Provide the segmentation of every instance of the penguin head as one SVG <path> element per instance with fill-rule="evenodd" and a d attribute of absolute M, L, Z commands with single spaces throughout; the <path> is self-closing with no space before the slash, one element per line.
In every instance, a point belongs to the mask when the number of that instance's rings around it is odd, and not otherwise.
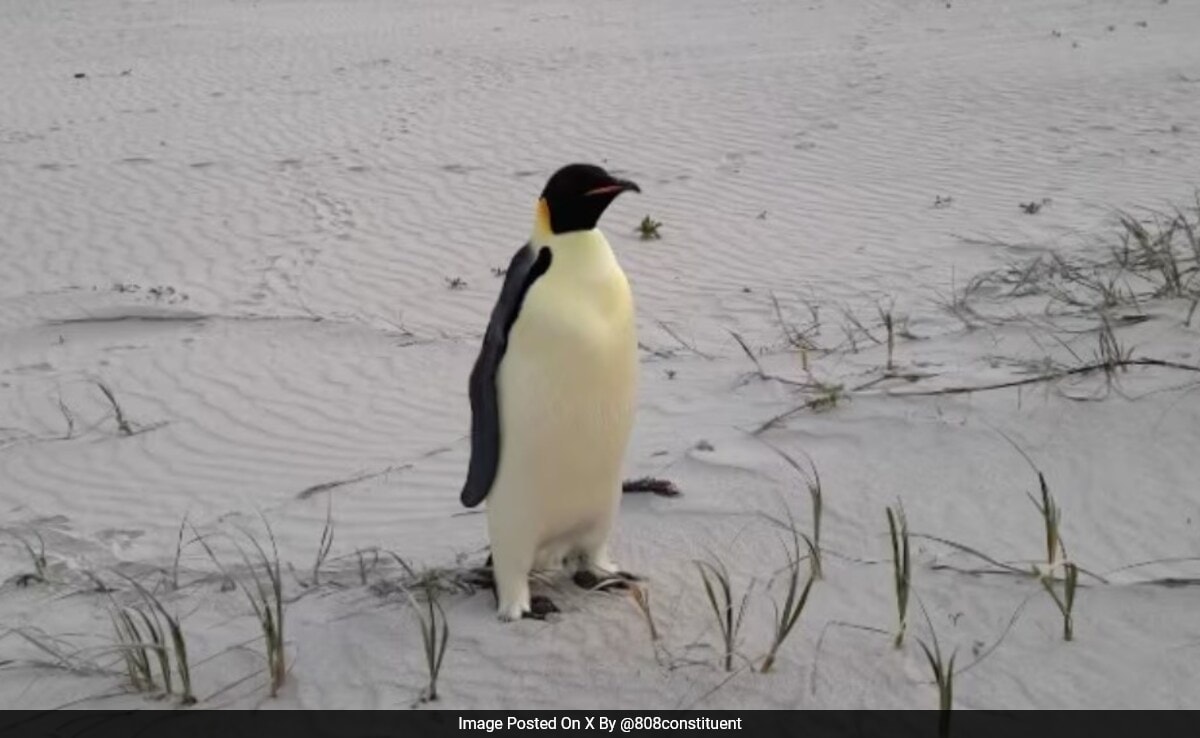
<path fill-rule="evenodd" d="M 612 176 L 601 167 L 587 164 L 570 164 L 560 169 L 550 177 L 541 195 L 538 208 L 547 218 L 550 231 L 555 234 L 594 229 L 606 208 L 624 191 L 640 192 L 640 188 L 633 182 Z"/>

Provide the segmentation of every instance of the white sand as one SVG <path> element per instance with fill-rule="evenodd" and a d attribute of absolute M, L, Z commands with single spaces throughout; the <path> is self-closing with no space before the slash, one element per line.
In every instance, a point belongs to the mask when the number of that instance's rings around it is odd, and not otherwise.
<path fill-rule="evenodd" d="M 1200 590 L 1146 582 L 1200 576 L 1200 564 L 1182 560 L 1123 570 L 1145 560 L 1200 557 L 1200 397 L 1190 373 L 1134 368 L 1111 391 L 1097 375 L 985 393 L 904 399 L 886 394 L 1025 378 L 1046 355 L 1071 366 L 1096 351 L 1096 316 L 1046 319 L 1046 296 L 987 302 L 989 315 L 1032 317 L 966 328 L 938 304 L 975 274 L 1048 248 L 1101 253 L 1113 236 L 1111 209 L 1188 201 L 1200 166 L 1200 5 L 1182 0 L 935 2 L 928 0 L 576 2 L 18 1 L 0 10 L 0 530 L 0 707 L 169 705 L 122 693 L 122 677 L 29 664 L 46 659 L 21 634 L 57 640 L 82 663 L 112 665 L 108 597 L 89 592 L 85 570 L 128 590 L 114 570 L 139 578 L 184 618 L 201 706 L 407 707 L 421 696 L 425 669 L 413 613 L 394 590 L 400 568 L 385 561 L 360 585 L 354 550 L 378 547 L 427 567 L 482 562 L 484 519 L 457 504 L 467 457 L 466 376 L 500 280 L 491 274 L 522 242 L 544 177 L 568 160 L 598 161 L 641 183 L 645 195 L 621 199 L 603 221 L 638 295 L 644 356 L 641 407 L 626 474 L 670 477 L 685 496 L 626 498 L 613 551 L 625 567 L 646 576 L 662 641 L 656 652 L 630 599 L 550 588 L 565 612 L 547 622 L 496 623 L 490 593 L 446 598 L 452 634 L 441 683 L 442 707 L 935 707 L 937 697 L 916 639 L 931 637 L 914 599 L 906 648 L 893 651 L 888 637 L 832 622 L 892 630 L 895 618 L 884 507 L 902 498 L 914 531 L 954 540 L 1024 568 L 1045 555 L 1032 470 L 1001 433 L 1029 452 L 1060 503 L 1069 555 L 1108 584 L 1083 577 L 1073 644 L 1061 641 L 1059 612 L 1034 579 L 962 573 L 988 565 L 930 540 L 914 540 L 915 590 L 960 668 L 1000 643 L 955 681 L 956 708 L 1175 708 L 1200 700 Z M 817 464 L 825 485 L 825 573 L 772 675 L 747 670 L 767 650 L 772 606 L 764 582 L 783 565 L 780 534 L 763 516 L 790 506 L 803 530 L 812 525 L 807 495 L 785 463 L 747 431 L 812 394 L 758 377 L 728 332 L 739 332 L 773 374 L 804 381 L 799 354 L 786 349 L 769 295 L 798 327 L 817 305 L 822 325 L 808 362 L 819 380 L 854 387 L 880 377 L 886 351 L 849 326 L 843 307 L 882 337 L 874 303 L 892 301 L 913 334 L 896 345 L 897 369 L 929 376 L 878 383 L 823 413 L 800 412 L 762 437 Z M 260 527 L 258 511 L 272 524 L 287 562 L 289 683 L 268 700 L 253 618 L 241 593 L 225 591 L 200 545 L 183 549 L 179 592 L 162 588 L 183 516 L 207 535 Z M 719 551 L 740 589 L 756 578 L 733 679 L 721 669 L 714 626 L 692 560 Z M 1200 364 L 1199 318 L 1186 327 L 1186 301 L 1143 303 L 1149 321 L 1117 330 L 1138 356 Z M 304 590 L 330 498 L 337 535 L 321 586 Z M 31 562 L 13 535 L 44 538 L 50 582 L 18 587 Z M 123 438 L 95 380 L 110 386 L 139 434 Z M 633 228 L 646 212 L 664 222 L 661 241 L 640 242 Z M 302 489 L 364 475 L 365 479 L 298 500 Z M 1051 198 L 1036 216 L 1017 203 Z"/>

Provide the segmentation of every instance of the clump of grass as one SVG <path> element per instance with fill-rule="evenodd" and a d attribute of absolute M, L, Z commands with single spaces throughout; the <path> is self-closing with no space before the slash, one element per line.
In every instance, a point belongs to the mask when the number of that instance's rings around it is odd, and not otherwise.
<path fill-rule="evenodd" d="M 327 513 L 311 575 L 311 586 L 318 586 L 321 568 L 329 556 L 334 540 L 334 528 L 332 518 L 332 502 L 330 497 L 327 504 Z"/>
<path fill-rule="evenodd" d="M 1106 314 L 1101 313 L 1101 325 L 1098 335 L 1098 346 L 1095 356 L 1095 361 L 1103 370 L 1108 381 L 1112 381 L 1118 369 L 1125 368 L 1132 358 L 1133 349 L 1125 347 L 1116 337 L 1112 326 Z"/>
<path fill-rule="evenodd" d="M 886 509 L 892 552 L 894 583 L 898 615 L 897 630 L 893 643 L 896 650 L 902 647 L 907 627 L 907 614 L 908 602 L 911 589 L 911 569 L 909 535 L 907 520 L 901 504 L 894 509 L 890 507 Z"/>
<path fill-rule="evenodd" d="M 197 702 L 192 690 L 190 667 L 188 659 L 186 643 L 182 630 L 177 620 L 173 617 L 167 616 L 177 668 L 181 683 L 181 704 L 190 705 Z M 161 611 L 166 615 L 165 609 Z"/>
<path fill-rule="evenodd" d="M 438 699 L 437 684 L 449 638 L 448 618 L 439 601 L 439 588 L 428 583 L 423 586 L 425 605 L 424 613 L 416 598 L 409 593 L 409 599 L 419 620 L 429 681 L 424 696 L 425 701 L 434 701 Z"/>
<path fill-rule="evenodd" d="M 275 537 L 269 523 L 263 518 L 262 520 L 271 544 L 271 556 L 257 539 L 250 532 L 242 531 L 254 548 L 254 557 L 241 545 L 234 541 L 235 546 L 242 558 L 253 586 L 243 578 L 236 579 L 229 574 L 205 539 L 197 532 L 196 537 L 227 580 L 235 582 L 245 595 L 259 624 L 263 636 L 268 675 L 270 696 L 275 697 L 285 682 L 287 674 L 284 632 L 284 603 L 281 566 Z"/>
<path fill-rule="evenodd" d="M 368 576 L 369 572 L 375 569 L 379 562 L 379 551 L 375 547 L 367 550 L 372 555 L 369 564 L 363 549 L 356 549 L 356 555 L 361 586 L 366 586 L 368 583 Z"/>
<path fill-rule="evenodd" d="M 840 384 L 817 382 L 815 384 L 817 392 L 816 396 L 809 402 L 809 407 L 815 412 L 821 412 L 833 409 L 845 398 L 844 386 Z"/>
<path fill-rule="evenodd" d="M 130 687 L 136 692 L 153 692 L 156 688 L 150 657 L 150 650 L 161 650 L 160 639 L 148 641 L 137 624 L 139 619 L 145 618 L 146 627 L 152 628 L 145 613 L 129 608 L 115 606 L 110 615 L 112 620 L 117 646 L 121 653 Z M 141 616 L 135 619 L 134 614 Z"/>
<path fill-rule="evenodd" d="M 1122 265 L 1140 273 L 1153 274 L 1158 282 L 1155 297 L 1180 297 L 1194 295 L 1195 281 L 1200 270 L 1200 238 L 1198 234 L 1200 219 L 1193 223 L 1181 210 L 1177 209 L 1171 214 L 1155 213 L 1149 226 L 1133 216 L 1125 213 L 1119 214 L 1119 221 L 1123 230 L 1120 236 L 1121 245 L 1116 257 Z M 1196 213 L 1200 217 L 1200 207 Z"/>
<path fill-rule="evenodd" d="M 179 571 L 182 552 L 184 545 L 184 532 L 187 525 L 187 515 L 185 514 L 178 531 L 177 538 L 177 543 L 171 570 L 170 589 L 174 591 L 179 589 Z"/>
<path fill-rule="evenodd" d="M 0 640 L 11 634 L 20 638 L 48 657 L 48 659 L 7 660 L 0 662 L 0 668 L 24 663 L 41 668 L 54 668 L 80 675 L 111 675 L 113 671 L 98 664 L 92 659 L 84 655 L 85 649 L 75 647 L 66 640 L 49 634 L 39 629 L 27 627 L 11 629 L 0 635 Z"/>
<path fill-rule="evenodd" d="M 730 334 L 738 344 L 744 353 L 755 367 L 757 378 L 764 380 L 768 380 L 772 378 L 764 369 L 756 354 L 739 334 L 730 329 Z"/>
<path fill-rule="evenodd" d="M 952 653 L 947 661 L 943 659 L 943 655 L 937 635 L 930 621 L 929 626 L 933 643 L 932 650 L 925 641 L 918 638 L 918 642 L 926 656 L 938 690 L 939 716 L 939 727 L 938 732 L 939 738 L 948 738 L 950 729 L 951 712 L 953 708 L 953 694 L 954 664 L 956 653 Z M 928 613 L 926 617 L 928 622 Z"/>
<path fill-rule="evenodd" d="M 110 388 L 102 382 L 97 381 L 96 384 L 106 398 L 113 409 L 115 420 L 119 433 L 124 436 L 130 436 L 134 434 L 134 428 L 125 415 L 122 408 Z"/>
<path fill-rule="evenodd" d="M 103 594 L 113 591 L 103 580 L 100 576 L 90 569 L 82 569 L 80 573 L 91 583 L 92 587 L 90 592 Z"/>
<path fill-rule="evenodd" d="M 396 578 L 383 577 L 371 585 L 371 590 L 381 597 L 396 595 L 406 599 L 411 591 L 423 592 L 431 588 L 436 590 L 441 595 L 471 594 L 480 586 L 491 586 L 492 578 L 490 558 L 486 567 L 481 569 L 471 569 L 460 566 L 436 567 L 418 567 L 410 563 L 393 551 L 387 550 L 382 552 L 391 557 L 400 568 L 400 576 Z"/>
<path fill-rule="evenodd" d="M 264 519 L 273 553 L 270 558 L 256 537 L 246 534 L 254 547 L 257 561 L 252 561 L 246 551 L 238 547 L 254 581 L 253 591 L 242 581 L 242 587 L 259 622 L 264 638 L 267 658 L 270 689 L 270 696 L 275 698 L 286 679 L 286 660 L 284 648 L 284 614 L 281 569 L 276 540 L 268 523 Z M 263 577 L 258 576 L 258 567 L 264 571 Z"/>
<path fill-rule="evenodd" d="M 787 586 L 787 591 L 782 608 L 775 602 L 774 634 L 772 644 L 760 668 L 761 673 L 768 673 L 773 666 L 778 651 L 797 623 L 806 605 L 813 585 L 816 578 L 810 564 L 810 573 L 802 589 L 800 584 L 801 563 L 803 559 L 800 548 L 800 539 L 804 539 L 808 549 L 810 562 L 817 557 L 815 543 L 795 528 L 794 521 L 791 527 L 792 547 L 789 551 L 785 546 Z"/>
<path fill-rule="evenodd" d="M 809 468 L 805 469 L 790 455 L 773 445 L 763 442 L 778 455 L 803 478 L 810 497 L 812 516 L 812 537 L 804 537 L 808 543 L 811 578 L 818 580 L 823 578 L 823 564 L 820 544 L 823 513 L 823 490 L 819 472 L 814 462 L 806 456 Z M 794 530 L 794 524 L 785 527 Z"/>
<path fill-rule="evenodd" d="M 1063 640 L 1072 642 L 1074 633 L 1073 628 L 1073 609 L 1078 579 L 1078 567 L 1073 563 L 1068 562 L 1063 565 L 1064 572 L 1063 591 L 1061 598 L 1054 588 L 1054 580 L 1048 576 L 1040 578 L 1042 584 L 1054 601 L 1063 617 Z"/>
<path fill-rule="evenodd" d="M 1050 284 L 1045 289 L 1052 298 L 1066 305 L 1102 311 L 1124 305 L 1140 306 L 1141 297 L 1130 284 L 1131 271 L 1121 264 L 1120 256 L 1114 263 L 1102 262 L 1071 263 L 1060 254 L 1052 253 L 1048 258 L 1044 267 L 1037 267 L 1038 256 L 1030 265 L 1028 290 L 1038 290 L 1036 279 L 1050 280 Z"/>
<path fill-rule="evenodd" d="M 1098 258 L 1076 255 L 1069 257 L 1053 252 L 1040 254 L 1027 261 L 979 275 L 968 288 L 994 294 L 997 288 L 1004 290 L 995 296 L 1003 297 L 1047 294 L 1054 302 L 1088 311 L 1105 311 L 1116 307 L 1129 306 L 1139 310 L 1144 300 L 1162 298 L 1184 298 L 1200 305 L 1200 195 L 1198 191 L 1196 205 L 1185 209 L 1177 206 L 1163 211 L 1152 211 L 1144 218 L 1124 212 L 1116 213 L 1117 227 L 1116 242 L 1106 256 Z"/>
<path fill-rule="evenodd" d="M 1031 494 L 1027 494 L 1043 518 L 1046 550 L 1046 571 L 1048 572 L 1055 567 L 1060 553 L 1065 559 L 1066 555 L 1065 545 L 1062 540 L 1060 531 L 1061 519 L 1061 509 L 1057 504 L 1050 492 L 1044 475 L 1041 471 L 1037 471 L 1040 490 L 1041 503 Z"/>
<path fill-rule="evenodd" d="M 1078 566 L 1067 560 L 1067 552 L 1061 536 L 1062 511 L 1051 494 L 1043 473 L 1038 471 L 1041 502 L 1029 494 L 1030 498 L 1042 516 L 1044 524 L 1047 561 L 1044 570 L 1035 572 L 1044 588 L 1052 598 L 1063 617 L 1063 638 L 1067 641 L 1073 640 L 1073 610 L 1078 581 Z M 1062 557 L 1063 581 L 1062 596 L 1055 589 L 1054 569 L 1059 566 L 1060 556 Z"/>
<path fill-rule="evenodd" d="M 884 309 L 881 305 L 879 308 L 880 317 L 886 331 L 886 346 L 887 352 L 886 371 L 891 373 L 894 369 L 895 327 L 893 314 L 891 309 Z"/>
<path fill-rule="evenodd" d="M 966 330 L 975 330 L 982 323 L 986 322 L 985 317 L 976 310 L 973 303 L 987 284 L 987 275 L 980 275 L 970 280 L 960 289 L 957 285 L 954 273 L 952 269 L 950 292 L 947 296 L 939 293 L 938 303 L 941 308 L 960 321 Z"/>
<path fill-rule="evenodd" d="M 1051 202 L 1049 198 L 1042 198 L 1041 200 L 1024 203 L 1020 203 L 1020 208 L 1025 214 L 1032 215 L 1036 215 L 1047 205 Z"/>
<path fill-rule="evenodd" d="M 22 536 L 15 533 L 10 533 L 24 548 L 30 560 L 32 571 L 19 575 L 16 579 L 17 586 L 27 586 L 32 583 L 46 583 L 48 579 L 48 563 L 45 551 L 45 542 L 39 532 L 33 530 L 33 535 L 37 540 L 38 546 L 36 550 L 31 543 Z"/>
<path fill-rule="evenodd" d="M 753 588 L 753 581 L 736 606 L 729 573 L 723 562 L 714 556 L 712 562 L 699 560 L 694 562 L 700 573 L 707 598 L 717 622 L 722 641 L 724 669 L 728 672 L 732 671 L 732 662 L 750 593 Z"/>
<path fill-rule="evenodd" d="M 857 337 L 859 333 L 875 345 L 882 345 L 882 341 L 878 338 L 874 334 L 850 308 L 842 308 L 841 311 L 845 322 L 841 326 L 843 333 L 846 337 L 846 341 L 850 344 L 850 353 L 859 353 Z"/>
<path fill-rule="evenodd" d="M 810 541 L 806 537 L 810 553 L 810 573 L 812 579 L 823 579 L 823 567 L 820 543 L 821 524 L 823 512 L 823 494 L 819 474 L 814 463 L 812 467 L 813 478 L 807 481 L 807 486 L 810 493 L 813 521 L 813 535 Z"/>
<path fill-rule="evenodd" d="M 179 676 L 179 699 L 184 706 L 197 702 L 192 690 L 190 665 L 185 637 L 179 619 L 170 613 L 160 600 L 135 580 L 124 576 L 134 587 L 146 606 L 119 606 L 113 599 L 111 616 L 118 644 L 131 685 L 136 691 L 152 691 L 156 690 L 150 656 L 155 656 L 165 695 L 175 695 L 173 676 Z"/>
<path fill-rule="evenodd" d="M 663 224 L 659 221 L 654 220 L 647 214 L 640 223 L 637 229 L 639 235 L 642 240 L 653 240 L 661 238 L 659 230 Z"/>
<path fill-rule="evenodd" d="M 650 594 L 648 588 L 635 583 L 629 590 L 632 599 L 638 608 L 647 624 L 650 637 L 652 643 L 658 643 L 660 636 L 652 613 L 650 598 Z"/>
<path fill-rule="evenodd" d="M 64 402 L 60 394 L 57 399 L 58 408 L 68 426 L 65 434 L 63 437 L 65 441 L 73 438 L 75 429 L 75 419 L 74 415 Z"/>
<path fill-rule="evenodd" d="M 809 313 L 809 323 L 803 327 L 797 327 L 785 319 L 782 308 L 776 295 L 771 291 L 770 296 L 774 313 L 784 335 L 785 340 L 789 346 L 800 350 L 803 369 L 808 372 L 808 352 L 820 350 L 815 339 L 820 333 L 821 327 L 820 306 L 813 301 L 803 301 Z"/>

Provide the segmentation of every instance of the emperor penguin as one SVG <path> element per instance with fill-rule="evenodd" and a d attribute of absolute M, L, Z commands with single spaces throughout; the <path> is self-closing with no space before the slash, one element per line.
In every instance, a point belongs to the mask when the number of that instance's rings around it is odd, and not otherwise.
<path fill-rule="evenodd" d="M 635 578 L 620 571 L 609 556 L 608 541 L 621 499 L 621 466 L 635 415 L 638 360 L 633 297 L 626 277 L 597 223 L 604 211 L 621 193 L 641 190 L 634 182 L 612 176 L 598 165 L 570 164 L 552 174 L 536 204 L 532 234 L 511 259 L 468 383 L 471 409 L 471 456 L 460 502 L 472 508 L 485 499 L 499 619 L 509 621 L 526 617 L 541 618 L 558 609 L 545 597 L 530 598 L 530 571 L 574 565 L 577 582 Z"/>

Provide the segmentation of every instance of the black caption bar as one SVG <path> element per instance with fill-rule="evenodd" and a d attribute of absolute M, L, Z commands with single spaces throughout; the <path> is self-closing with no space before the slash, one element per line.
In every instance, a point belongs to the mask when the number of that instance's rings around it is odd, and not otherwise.
<path fill-rule="evenodd" d="M 1151 734 L 1158 738 L 1193 738 L 1200 733 L 1200 719 L 1189 712 L 956 712 L 948 715 L 936 712 L 768 711 L 692 712 L 646 711 L 402 711 L 380 712 L 295 711 L 221 712 L 177 710 L 171 711 L 106 712 L 102 711 L 52 712 L 12 711 L 0 713 L 0 735 L 4 738 L 274 738 L 389 738 L 439 736 L 484 737 L 497 736 L 634 735 L 681 734 L 735 736 L 776 736 L 792 738 L 892 738 L 957 736 L 987 738 L 1076 738 L 1134 738 Z"/>

